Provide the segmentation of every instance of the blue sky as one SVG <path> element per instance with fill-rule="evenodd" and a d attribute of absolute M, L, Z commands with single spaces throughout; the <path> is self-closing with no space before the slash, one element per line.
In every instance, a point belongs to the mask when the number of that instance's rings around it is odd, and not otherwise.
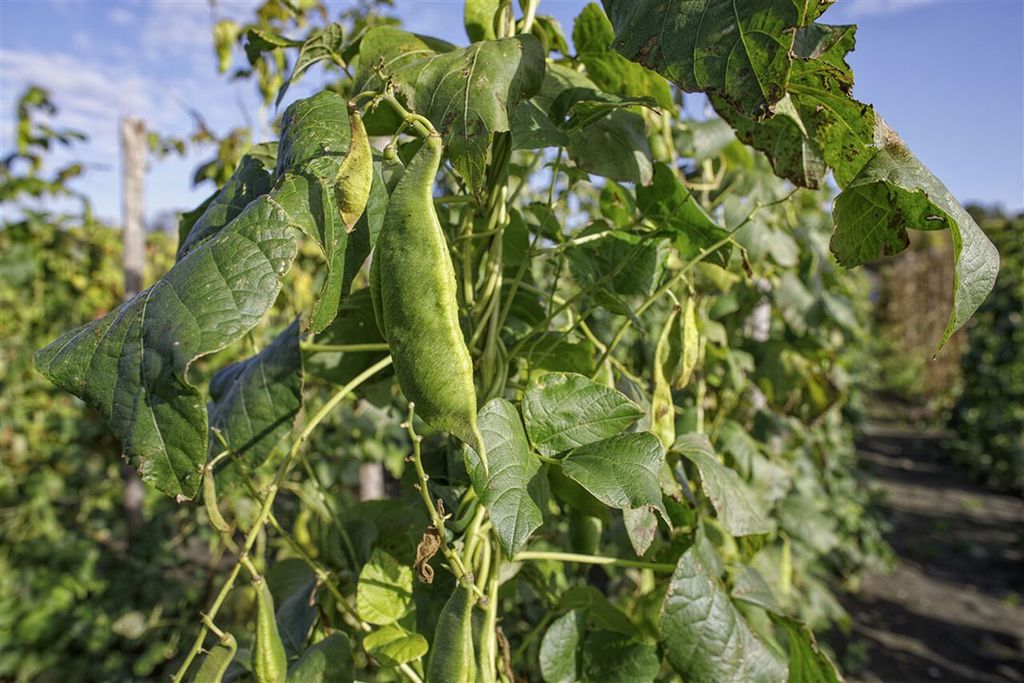
<path fill-rule="evenodd" d="M 142 116 L 155 130 L 182 135 L 192 130 L 188 107 L 198 108 L 214 129 L 222 132 L 248 120 L 258 127 L 273 114 L 261 111 L 252 83 L 231 83 L 217 74 L 209 35 L 212 13 L 207 0 L 0 0 L 0 147 L 5 153 L 13 147 L 13 105 L 27 83 L 37 83 L 50 89 L 61 112 L 56 123 L 84 130 L 91 140 L 73 153 L 93 167 L 75 186 L 92 197 L 98 214 L 116 222 L 120 204 L 117 119 L 124 114 Z M 855 97 L 872 104 L 960 200 L 1024 209 L 1024 2 L 1020 0 L 841 0 L 821 19 L 830 23 L 859 23 L 857 49 L 850 59 L 856 75 Z M 212 188 L 191 186 L 192 171 L 208 149 L 187 156 L 152 162 L 147 179 L 146 216 L 196 205 Z M 396 11 L 410 30 L 464 43 L 461 15 L 463 0 L 396 0 Z M 559 18 L 568 36 L 584 0 L 541 0 L 541 12 Z M 221 16 L 248 18 L 257 2 L 221 0 L 216 11 Z M 307 94 L 318 83 L 314 72 L 287 99 Z M 348 3 L 329 2 L 333 16 Z"/>

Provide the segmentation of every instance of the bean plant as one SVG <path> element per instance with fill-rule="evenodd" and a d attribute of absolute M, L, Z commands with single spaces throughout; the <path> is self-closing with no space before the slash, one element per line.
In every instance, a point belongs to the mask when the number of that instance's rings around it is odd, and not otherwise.
<path fill-rule="evenodd" d="M 331 23 L 296 41 L 260 28 L 237 33 L 266 86 L 268 64 L 293 66 L 279 93 L 319 62 L 343 70 L 344 78 L 284 109 L 277 141 L 253 145 L 221 188 L 182 220 L 176 262 L 156 283 L 112 312 L 64 335 L 35 355 L 39 371 L 101 412 L 145 482 L 178 501 L 219 534 L 225 557 L 215 590 L 173 666 L 172 680 L 341 681 L 829 681 L 840 677 L 811 630 L 842 616 L 827 584 L 856 570 L 883 547 L 850 471 L 848 418 L 862 360 L 864 288 L 846 269 L 904 249 L 909 229 L 950 231 L 957 263 L 952 312 L 941 345 L 978 307 L 994 283 L 999 257 L 975 222 L 872 108 L 851 96 L 854 27 L 819 23 L 830 2 L 606 0 L 586 7 L 572 25 L 572 44 L 536 1 L 483 0 L 465 3 L 466 47 L 369 21 L 352 32 Z M 336 416 L 370 412 L 405 457 L 390 468 L 395 484 L 387 500 L 357 502 L 341 491 L 331 451 L 358 439 Z M 262 320 L 308 273 L 292 265 L 304 244 L 318 250 L 313 304 L 268 337 Z M 259 350 L 200 381 L 209 356 L 245 339 Z M 693 91 L 706 94 L 718 117 L 684 119 L 679 103 Z"/>

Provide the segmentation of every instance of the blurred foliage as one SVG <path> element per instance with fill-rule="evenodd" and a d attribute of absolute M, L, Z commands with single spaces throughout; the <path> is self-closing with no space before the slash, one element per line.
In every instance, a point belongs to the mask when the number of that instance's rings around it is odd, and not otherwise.
<path fill-rule="evenodd" d="M 194 550 L 203 545 L 203 533 L 189 537 L 192 514 L 164 497 L 147 492 L 144 525 L 130 540 L 122 506 L 123 487 L 117 445 L 102 419 L 76 399 L 56 389 L 31 369 L 31 351 L 71 322 L 92 319 L 119 305 L 122 295 L 121 247 L 119 230 L 92 222 L 82 227 L 45 214 L 30 213 L 0 230 L 0 389 L 0 452 L 3 456 L 0 507 L 0 679 L 16 681 L 64 681 L 72 670 L 77 680 L 152 680 L 176 651 L 178 640 L 191 626 L 194 605 L 205 595 L 203 564 L 211 558 Z M 152 272 L 161 272 L 172 262 L 173 246 L 165 234 L 150 234 L 147 261 Z"/>
<path fill-rule="evenodd" d="M 948 447 L 954 460 L 970 469 L 983 481 L 1002 487 L 1020 490 L 1024 487 L 1024 214 L 1008 217 L 997 212 L 975 210 L 975 216 L 999 250 L 1003 262 L 994 290 L 967 329 L 967 347 L 960 360 L 964 379 L 948 425 L 960 437 Z"/>

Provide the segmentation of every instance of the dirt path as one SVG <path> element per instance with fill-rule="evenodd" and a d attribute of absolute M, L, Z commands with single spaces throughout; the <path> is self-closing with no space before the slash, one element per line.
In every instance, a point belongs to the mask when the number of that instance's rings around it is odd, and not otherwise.
<path fill-rule="evenodd" d="M 1024 499 L 998 494 L 970 484 L 965 475 L 937 461 L 938 440 L 880 427 L 875 429 L 860 443 L 862 463 L 870 479 L 884 492 L 887 518 L 892 527 L 886 536 L 899 558 L 899 565 L 891 575 L 866 575 L 860 593 L 842 600 L 853 618 L 853 632 L 836 648 L 851 680 L 892 683 L 910 683 L 918 681 L 1024 682 Z"/>

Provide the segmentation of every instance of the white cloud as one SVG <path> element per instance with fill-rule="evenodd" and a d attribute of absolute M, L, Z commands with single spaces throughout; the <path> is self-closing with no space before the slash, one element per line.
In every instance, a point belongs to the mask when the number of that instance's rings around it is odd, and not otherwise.
<path fill-rule="evenodd" d="M 123 26 L 132 25 L 135 21 L 135 15 L 127 9 L 121 6 L 116 6 L 110 9 L 107 16 L 111 22 L 116 25 Z"/>

